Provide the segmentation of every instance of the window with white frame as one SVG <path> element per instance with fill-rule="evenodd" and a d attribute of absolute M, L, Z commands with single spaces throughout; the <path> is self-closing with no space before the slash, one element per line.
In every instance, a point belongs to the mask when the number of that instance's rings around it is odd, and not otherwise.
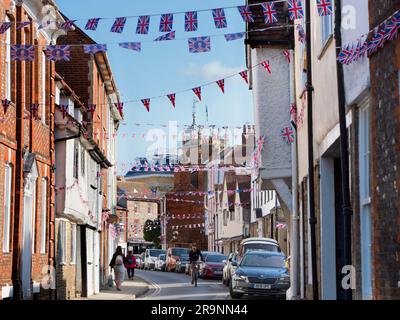
<path fill-rule="evenodd" d="M 46 243 L 47 237 L 46 239 L 47 229 L 47 179 L 43 177 L 42 182 L 42 211 L 41 238 L 40 254 L 45 254 L 46 252 Z"/>
<path fill-rule="evenodd" d="M 10 232 L 11 220 L 11 206 L 12 184 L 12 165 L 6 163 L 5 172 L 5 179 L 4 202 L 4 208 L 3 231 L 3 253 L 10 253 L 10 236 L 11 230 Z"/>
<path fill-rule="evenodd" d="M 327 15 L 321 17 L 322 21 L 322 45 L 324 45 L 329 38 L 330 38 L 333 33 L 333 15 Z"/>
<path fill-rule="evenodd" d="M 76 228 L 76 224 L 72 224 L 71 227 L 71 246 L 70 244 L 71 251 L 70 253 L 71 259 L 70 263 L 73 264 L 77 263 L 76 262 Z"/>
<path fill-rule="evenodd" d="M 45 123 L 46 123 L 46 56 L 44 52 L 42 52 L 42 60 L 41 64 L 42 70 L 41 69 L 42 81 L 41 85 L 42 87 L 42 122 Z"/>
<path fill-rule="evenodd" d="M 59 264 L 65 264 L 66 262 L 66 257 L 67 253 L 66 250 L 67 245 L 66 242 L 66 221 L 60 221 L 59 224 L 59 235 L 58 237 L 59 241 L 58 246 L 58 250 Z"/>
<path fill-rule="evenodd" d="M 5 46 L 6 48 L 5 66 L 6 78 L 6 99 L 10 100 L 11 101 L 11 73 L 11 28 L 9 28 L 6 32 L 6 41 L 7 45 Z M 6 23 L 11 21 L 10 20 L 6 15 L 5 21 Z"/>

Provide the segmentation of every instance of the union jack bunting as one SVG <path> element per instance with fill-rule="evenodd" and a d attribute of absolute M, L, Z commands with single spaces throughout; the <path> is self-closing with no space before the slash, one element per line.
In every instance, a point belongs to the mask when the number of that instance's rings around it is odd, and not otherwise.
<path fill-rule="evenodd" d="M 197 11 L 193 11 L 189 12 L 186 12 L 185 15 L 185 31 L 189 32 L 193 31 L 197 31 L 198 27 L 198 24 Z"/>
<path fill-rule="evenodd" d="M 368 43 L 367 39 L 361 40 L 362 44 L 360 46 L 359 57 L 364 57 L 366 55 L 368 48 Z"/>
<path fill-rule="evenodd" d="M 353 54 L 353 49 L 350 49 L 350 47 L 348 44 L 346 47 L 342 48 L 337 58 L 338 62 L 342 63 L 343 64 L 349 64 L 352 58 Z"/>
<path fill-rule="evenodd" d="M 149 30 L 150 20 L 150 16 L 140 16 L 138 20 L 138 22 L 136 32 L 138 34 L 148 34 Z"/>
<path fill-rule="evenodd" d="M 1 24 L 0 27 L 0 34 L 3 34 L 11 27 L 12 23 L 10 22 L 5 22 Z"/>
<path fill-rule="evenodd" d="M 319 15 L 322 16 L 332 15 L 333 13 L 333 9 L 332 0 L 317 0 L 317 7 Z"/>
<path fill-rule="evenodd" d="M 253 13 L 252 12 L 251 7 L 247 5 L 242 5 L 244 6 L 239 6 L 237 7 L 239 12 L 241 15 L 244 22 L 249 23 L 253 23 L 254 21 Z"/>
<path fill-rule="evenodd" d="M 127 42 L 123 43 L 119 43 L 119 46 L 123 48 L 131 50 L 140 52 L 141 50 L 141 42 Z"/>
<path fill-rule="evenodd" d="M 117 17 L 115 21 L 110 31 L 110 32 L 117 33 L 122 33 L 124 29 L 127 19 L 126 17 Z"/>
<path fill-rule="evenodd" d="M 216 28 L 227 28 L 227 22 L 225 14 L 224 9 L 220 8 L 216 9 L 213 9 L 212 12 L 213 17 Z"/>
<path fill-rule="evenodd" d="M 46 47 L 46 59 L 52 61 L 70 61 L 71 57 L 71 53 L 70 46 L 68 45 L 50 45 Z"/>
<path fill-rule="evenodd" d="M 196 87 L 198 88 L 194 88 L 192 89 L 193 91 L 199 99 L 201 102 L 201 87 Z"/>
<path fill-rule="evenodd" d="M 161 41 L 174 40 L 175 38 L 175 31 L 171 31 L 173 32 L 170 32 L 155 39 L 153 40 L 156 41 Z"/>
<path fill-rule="evenodd" d="M 11 60 L 14 61 L 34 61 L 35 57 L 35 47 L 32 45 L 11 45 Z"/>
<path fill-rule="evenodd" d="M 60 29 L 68 31 L 72 29 L 74 24 L 77 21 L 75 20 L 67 20 L 67 21 L 59 25 L 59 27 Z"/>
<path fill-rule="evenodd" d="M 281 130 L 281 134 L 284 140 L 287 144 L 293 143 L 295 140 L 295 134 L 291 127 L 286 127 Z"/>
<path fill-rule="evenodd" d="M 3 99 L 5 100 L 1 100 L 4 114 L 5 116 L 11 104 L 11 101 L 7 99 Z"/>
<path fill-rule="evenodd" d="M 291 59 L 289 50 L 285 50 L 284 49 L 283 54 L 287 59 L 289 64 L 291 61 Z"/>
<path fill-rule="evenodd" d="M 271 71 L 269 61 L 265 61 L 260 64 L 266 69 L 269 74 L 271 74 Z"/>
<path fill-rule="evenodd" d="M 302 2 L 301 0 L 287 0 L 288 6 L 289 16 L 290 20 L 300 19 L 304 17 L 304 14 Z"/>
<path fill-rule="evenodd" d="M 266 24 L 270 24 L 277 23 L 278 21 L 276 8 L 275 10 L 275 3 L 273 2 L 266 2 L 261 4 L 263 12 L 264 20 Z"/>
<path fill-rule="evenodd" d="M 240 75 L 248 85 L 248 71 L 243 71 L 239 73 Z"/>
<path fill-rule="evenodd" d="M 223 94 L 225 89 L 225 84 L 224 79 L 222 79 L 217 81 L 216 80 L 217 85 L 218 85 L 222 92 Z"/>
<path fill-rule="evenodd" d="M 205 37 L 201 37 L 189 38 L 188 40 L 189 48 L 189 52 L 192 53 L 196 53 L 207 52 L 211 51 L 210 37 L 208 36 L 203 36 Z"/>
<path fill-rule="evenodd" d="M 92 117 L 93 118 L 95 110 L 96 110 L 96 105 L 94 104 L 89 104 L 88 107 L 88 111 L 91 113 Z"/>
<path fill-rule="evenodd" d="M 89 30 L 93 31 L 97 30 L 98 24 L 100 20 L 100 18 L 92 18 L 94 19 L 89 19 L 85 27 L 85 30 Z"/>
<path fill-rule="evenodd" d="M 141 101 L 145 107 L 148 112 L 150 111 L 150 99 L 142 99 Z"/>
<path fill-rule="evenodd" d="M 227 42 L 228 41 L 232 41 L 240 39 L 244 37 L 246 33 L 244 32 L 241 32 L 237 33 L 225 34 L 224 36 Z"/>
<path fill-rule="evenodd" d="M 390 41 L 394 40 L 397 36 L 398 31 L 400 28 L 400 13 L 398 18 L 394 17 L 386 22 L 385 27 L 385 39 Z"/>
<path fill-rule="evenodd" d="M 87 54 L 95 54 L 99 52 L 106 52 L 107 50 L 107 45 L 105 44 L 92 44 L 88 45 L 84 45 L 84 52 Z"/>
<path fill-rule="evenodd" d="M 173 27 L 173 14 L 169 13 L 171 14 L 163 14 L 161 15 L 159 31 L 162 32 L 168 32 L 172 31 Z"/>
<path fill-rule="evenodd" d="M 175 93 L 173 94 L 168 94 L 167 96 L 168 98 L 171 102 L 174 108 L 175 108 L 175 101 L 176 95 Z"/>
<path fill-rule="evenodd" d="M 69 109 L 69 106 L 67 105 L 60 105 L 59 108 L 62 113 L 63 119 L 65 118 L 68 113 Z"/>
<path fill-rule="evenodd" d="M 121 116 L 122 117 L 123 117 L 123 113 L 124 103 L 115 103 L 115 106 L 118 110 Z"/>
<path fill-rule="evenodd" d="M 386 33 L 385 29 L 383 28 L 373 35 L 373 36 L 369 43 L 368 54 L 370 55 L 377 51 L 378 49 L 383 47 L 386 41 L 385 37 Z"/>
<path fill-rule="evenodd" d="M 25 21 L 27 22 L 20 22 L 16 24 L 16 30 L 19 30 L 26 27 L 27 26 L 31 24 L 31 22 L 29 21 Z"/>
<path fill-rule="evenodd" d="M 37 119 L 38 117 L 39 104 L 31 104 L 31 109 L 30 107 L 31 113 L 33 118 Z"/>

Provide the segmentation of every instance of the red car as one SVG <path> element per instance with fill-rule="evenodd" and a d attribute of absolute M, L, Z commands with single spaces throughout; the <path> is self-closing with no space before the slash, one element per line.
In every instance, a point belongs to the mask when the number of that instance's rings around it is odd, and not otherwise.
<path fill-rule="evenodd" d="M 215 279 L 222 279 L 224 265 L 227 259 L 227 256 L 222 254 L 216 254 L 210 253 L 205 257 L 205 261 L 200 266 L 199 272 L 201 278 Z"/>

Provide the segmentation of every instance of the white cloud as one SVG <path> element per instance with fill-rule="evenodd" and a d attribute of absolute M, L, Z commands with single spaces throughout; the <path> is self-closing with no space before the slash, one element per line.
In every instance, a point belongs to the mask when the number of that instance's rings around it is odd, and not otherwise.
<path fill-rule="evenodd" d="M 209 81 L 217 80 L 240 72 L 243 68 L 235 67 L 231 67 L 225 66 L 219 61 L 215 61 L 202 65 L 190 64 L 184 69 L 182 71 L 183 74 L 189 76 L 201 78 L 202 80 Z"/>

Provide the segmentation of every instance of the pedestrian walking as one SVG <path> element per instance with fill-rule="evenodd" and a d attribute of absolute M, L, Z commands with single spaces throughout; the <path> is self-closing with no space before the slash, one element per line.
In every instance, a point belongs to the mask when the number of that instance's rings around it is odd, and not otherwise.
<path fill-rule="evenodd" d="M 125 266 L 127 270 L 128 274 L 129 280 L 132 280 L 134 276 L 134 272 L 136 267 L 136 260 L 135 256 L 134 256 L 132 251 L 129 251 L 127 256 L 126 257 L 126 261 Z"/>
<path fill-rule="evenodd" d="M 123 254 L 121 246 L 118 246 L 111 260 L 109 265 L 114 271 L 115 280 L 117 291 L 121 291 L 120 287 L 125 279 L 125 272 L 126 270 L 124 264 L 126 261 L 126 259 Z"/>

